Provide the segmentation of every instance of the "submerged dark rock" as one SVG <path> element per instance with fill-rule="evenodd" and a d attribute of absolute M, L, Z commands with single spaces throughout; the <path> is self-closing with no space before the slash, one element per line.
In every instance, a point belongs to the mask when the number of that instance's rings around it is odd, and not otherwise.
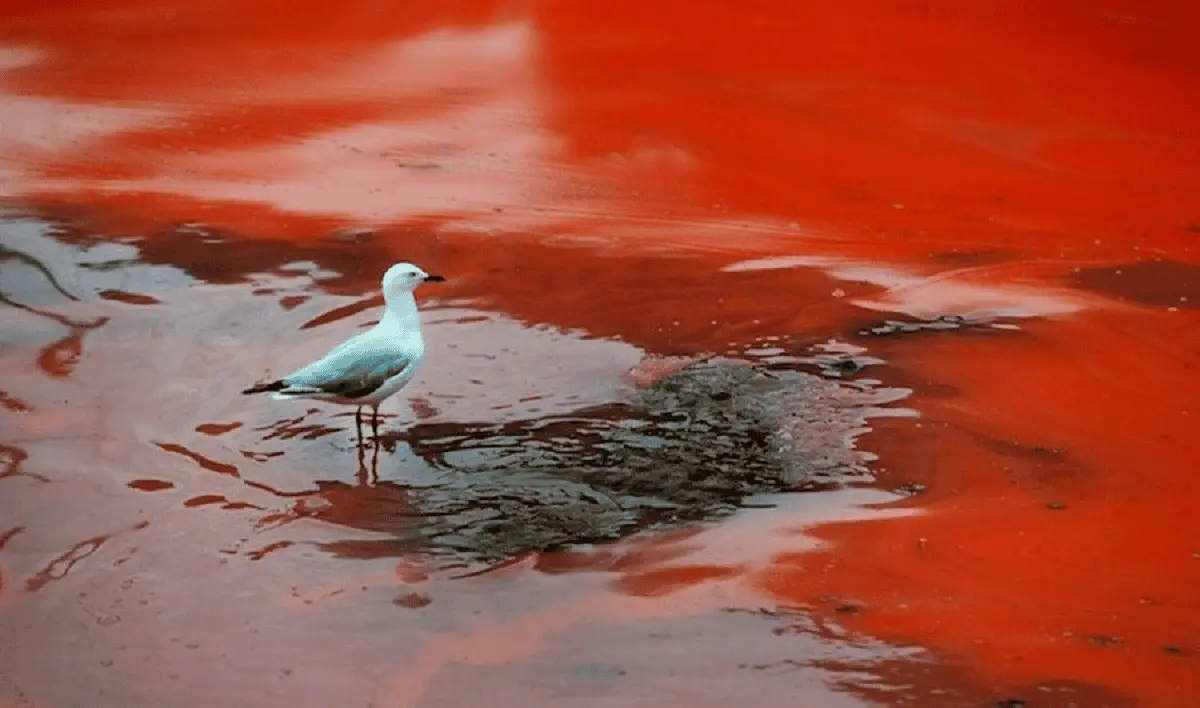
<path fill-rule="evenodd" d="M 718 361 L 688 368 L 667 377 L 648 389 L 633 392 L 627 400 L 558 416 L 493 424 L 430 423 L 413 426 L 402 435 L 412 452 L 438 473 L 437 484 L 406 489 L 407 508 L 402 520 L 410 539 L 436 550 L 492 561 L 530 550 L 543 550 L 615 538 L 639 529 L 672 526 L 731 513 L 750 495 L 797 490 L 815 479 L 832 479 L 857 469 L 850 439 L 863 424 L 864 406 L 855 404 L 856 395 L 868 403 L 870 396 L 841 384 L 800 372 L 769 372 L 738 362 Z M 387 441 L 394 451 L 398 439 Z"/>

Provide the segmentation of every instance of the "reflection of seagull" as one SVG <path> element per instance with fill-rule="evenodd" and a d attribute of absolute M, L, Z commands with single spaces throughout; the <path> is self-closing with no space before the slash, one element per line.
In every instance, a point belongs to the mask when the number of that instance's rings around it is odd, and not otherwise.
<path fill-rule="evenodd" d="M 362 444 L 362 407 L 369 406 L 372 410 L 372 430 L 378 439 L 378 408 L 381 402 L 397 392 L 411 380 L 424 356 L 424 344 L 413 290 L 425 281 L 442 282 L 444 277 L 429 274 L 413 264 L 401 263 L 390 267 L 381 280 L 386 310 L 380 322 L 371 329 L 348 339 L 331 350 L 322 358 L 278 380 L 245 389 L 242 394 L 272 392 L 277 399 L 305 398 L 356 406 L 356 422 L 359 446 Z"/>

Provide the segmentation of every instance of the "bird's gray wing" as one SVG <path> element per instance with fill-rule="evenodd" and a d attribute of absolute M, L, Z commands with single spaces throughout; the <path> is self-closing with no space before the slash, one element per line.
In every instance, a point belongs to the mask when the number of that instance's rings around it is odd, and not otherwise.
<path fill-rule="evenodd" d="M 335 350 L 325 357 L 297 371 L 283 379 L 283 383 L 296 392 L 323 393 L 350 399 L 360 398 L 369 395 L 378 389 L 390 378 L 401 373 L 412 364 L 412 360 L 396 349 L 385 347 L 376 348 Z M 281 393 L 289 393 L 286 388 Z"/>

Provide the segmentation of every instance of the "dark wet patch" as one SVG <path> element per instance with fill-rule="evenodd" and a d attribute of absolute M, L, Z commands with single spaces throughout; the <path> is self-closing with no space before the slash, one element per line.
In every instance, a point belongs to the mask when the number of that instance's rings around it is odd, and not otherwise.
<path fill-rule="evenodd" d="M 187 499 L 184 503 L 185 507 L 191 508 L 215 505 L 220 505 L 221 509 L 228 510 L 253 509 L 262 510 L 262 507 L 245 502 L 235 502 L 228 500 L 224 495 L 209 494 L 194 497 Z"/>
<path fill-rule="evenodd" d="M 147 479 L 139 479 L 128 482 L 127 485 L 128 487 L 142 491 L 150 492 L 167 490 L 175 487 L 174 483 L 165 480 Z"/>
<path fill-rule="evenodd" d="M 295 545 L 294 542 L 284 540 L 272 543 L 254 551 L 247 552 L 246 556 L 252 560 L 257 561 L 261 560 L 271 553 L 289 548 Z"/>
<path fill-rule="evenodd" d="M 237 429 L 244 425 L 240 422 L 233 422 L 224 424 L 220 423 L 207 423 L 196 426 L 195 430 L 202 434 L 212 436 L 219 436 Z"/>
<path fill-rule="evenodd" d="M 221 507 L 226 510 L 239 510 L 248 509 L 263 510 L 260 506 L 246 502 L 227 502 Z"/>
<path fill-rule="evenodd" d="M 1169 260 L 1152 260 L 1115 266 L 1081 269 L 1069 278 L 1073 285 L 1123 300 L 1151 306 L 1167 306 L 1195 308 L 1200 306 L 1200 266 Z"/>
<path fill-rule="evenodd" d="M 280 299 L 279 303 L 282 309 L 289 311 L 308 301 L 311 297 L 307 296 L 286 296 Z"/>
<path fill-rule="evenodd" d="M 0 444 L 0 480 L 11 477 L 24 476 L 44 482 L 50 482 L 47 478 L 41 475 L 22 470 L 21 466 L 28 458 L 28 452 L 18 447 Z"/>
<path fill-rule="evenodd" d="M 216 504 L 221 504 L 227 501 L 225 497 L 221 495 L 210 494 L 208 495 L 202 495 L 190 498 L 184 502 L 184 506 L 191 508 Z"/>
<path fill-rule="evenodd" d="M 26 529 L 24 526 L 17 526 L 0 532 L 0 551 L 16 536 Z"/>
<path fill-rule="evenodd" d="M 73 332 L 72 334 L 44 348 L 37 358 L 38 365 L 45 372 L 56 378 L 63 378 L 72 375 L 82 355 L 82 332 Z"/>
<path fill-rule="evenodd" d="M 152 305 L 161 304 L 160 300 L 152 296 L 138 293 L 134 293 L 113 289 L 106 289 L 98 292 L 98 295 L 103 299 L 135 305 Z"/>
<path fill-rule="evenodd" d="M 389 542 L 368 541 L 326 549 L 354 555 L 386 555 L 420 542 L 440 551 L 495 561 L 529 550 L 544 550 L 616 538 L 637 529 L 669 527 L 731 513 L 750 495 L 798 490 L 807 482 L 835 479 L 853 467 L 848 445 L 842 458 L 824 442 L 807 448 L 812 429 L 843 442 L 862 422 L 853 404 L 855 390 L 801 372 L 767 372 L 741 363 L 711 362 L 674 373 L 648 389 L 632 393 L 630 400 L 554 417 L 494 424 L 422 423 L 383 441 L 392 450 L 402 439 L 438 476 L 437 484 L 407 489 L 385 483 L 369 487 L 324 488 L 321 495 L 333 505 L 311 514 L 325 520 L 371 530 L 395 532 L 398 538 Z"/>
<path fill-rule="evenodd" d="M 382 305 L 384 301 L 382 295 L 376 295 L 345 305 L 335 307 L 311 319 L 300 326 L 301 330 L 310 329 L 341 320 Z"/>
<path fill-rule="evenodd" d="M 176 443 L 166 443 L 156 442 L 155 445 L 164 451 L 180 455 L 189 458 L 205 469 L 219 474 L 237 477 L 241 474 L 235 466 L 213 460 Z"/>
<path fill-rule="evenodd" d="M 311 409 L 303 415 L 283 420 L 255 429 L 261 431 L 271 431 L 262 439 L 267 440 L 277 439 L 286 440 L 298 437 L 307 440 L 314 440 L 339 432 L 339 428 L 320 424 L 305 423 L 307 417 L 313 413 L 315 409 Z"/>
<path fill-rule="evenodd" d="M 1084 473 L 1085 469 L 1062 449 L 1039 444 L 1033 444 L 992 438 L 977 434 L 973 434 L 975 441 L 982 446 L 998 454 L 1012 459 L 1013 463 L 1007 467 L 1009 475 L 1039 485 L 1044 485 L 1071 478 Z"/>
<path fill-rule="evenodd" d="M 26 581 L 26 591 L 35 592 L 51 583 L 60 580 L 72 571 L 76 565 L 85 560 L 96 552 L 116 534 L 112 533 L 95 536 L 75 544 L 66 551 L 55 558 L 47 565 Z M 142 530 L 149 526 L 148 522 L 142 521 L 118 533 Z"/>
<path fill-rule="evenodd" d="M 407 593 L 399 595 L 393 599 L 392 603 L 397 606 L 409 609 L 418 609 L 427 606 L 432 603 L 432 599 L 428 595 L 420 593 Z"/>
<path fill-rule="evenodd" d="M 11 395 L 4 391 L 0 391 L 0 407 L 13 412 L 27 412 L 32 410 L 32 406 L 28 403 L 16 397 Z"/>

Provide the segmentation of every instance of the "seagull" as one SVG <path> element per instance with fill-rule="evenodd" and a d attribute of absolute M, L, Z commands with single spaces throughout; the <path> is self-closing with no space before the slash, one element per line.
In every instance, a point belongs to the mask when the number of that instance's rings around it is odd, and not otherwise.
<path fill-rule="evenodd" d="M 246 395 L 270 392 L 275 399 L 311 399 L 356 406 L 356 424 L 359 448 L 363 445 L 362 412 L 364 407 L 370 407 L 372 431 L 378 444 L 378 409 L 381 402 L 398 392 L 411 380 L 424 357 L 425 347 L 420 328 L 419 315 L 413 291 L 424 282 L 443 282 L 445 277 L 429 274 L 411 263 L 398 263 L 387 270 L 382 280 L 382 290 L 386 306 L 382 319 L 371 329 L 351 337 L 329 351 L 325 356 L 278 380 L 255 385 L 241 392 Z"/>

